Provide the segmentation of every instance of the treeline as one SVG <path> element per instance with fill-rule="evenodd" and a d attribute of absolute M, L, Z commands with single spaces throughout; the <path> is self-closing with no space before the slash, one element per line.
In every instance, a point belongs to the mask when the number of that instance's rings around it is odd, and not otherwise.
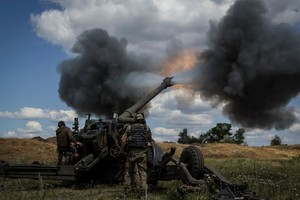
<path fill-rule="evenodd" d="M 193 136 L 189 136 L 188 134 L 188 130 L 185 128 L 183 131 L 179 133 L 178 143 L 187 144 L 196 143 L 200 143 L 204 144 L 209 143 L 228 143 L 243 144 L 245 139 L 244 134 L 246 129 L 240 128 L 234 133 L 231 132 L 231 124 L 225 123 L 218 123 L 216 126 L 209 130 L 205 133 L 202 133 L 198 138 Z"/>

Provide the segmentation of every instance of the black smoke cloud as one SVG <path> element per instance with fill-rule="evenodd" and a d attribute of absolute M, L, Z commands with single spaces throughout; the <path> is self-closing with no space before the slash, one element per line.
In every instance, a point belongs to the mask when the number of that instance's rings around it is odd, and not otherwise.
<path fill-rule="evenodd" d="M 208 37 L 208 48 L 201 55 L 202 61 L 199 65 L 199 76 L 197 76 L 197 84 L 196 89 L 199 90 L 204 98 L 211 101 L 215 104 L 224 105 L 223 111 L 232 121 L 245 127 L 269 129 L 273 128 L 278 129 L 284 129 L 289 127 L 295 122 L 296 118 L 292 108 L 287 106 L 291 99 L 298 95 L 300 88 L 300 36 L 290 24 L 274 24 L 267 17 L 267 10 L 261 0 L 239 0 L 228 10 L 226 15 L 221 19 L 219 23 L 211 22 Z"/>
<path fill-rule="evenodd" d="M 292 125 L 296 119 L 293 108 L 287 106 L 291 99 L 298 95 L 300 87 L 300 36 L 290 24 L 274 24 L 268 17 L 272 16 L 268 11 L 261 0 L 237 0 L 219 23 L 211 22 L 207 43 L 208 47 L 200 56 L 201 61 L 198 68 L 182 74 L 189 75 L 189 80 L 194 83 L 194 89 L 200 92 L 203 97 L 215 104 L 224 105 L 224 112 L 232 121 L 245 127 L 269 129 L 271 128 L 284 129 Z M 83 32 L 78 38 L 72 50 L 79 55 L 72 59 L 64 61 L 58 67 L 61 77 L 59 85 L 59 94 L 62 100 L 66 102 L 68 106 L 75 108 L 79 114 L 92 113 L 109 116 L 114 112 L 120 113 L 133 104 L 148 90 L 132 88 L 132 86 L 141 84 L 141 82 L 153 78 L 158 85 L 158 77 L 141 78 L 134 80 L 137 76 L 156 74 L 162 69 L 154 68 L 147 56 L 142 57 L 128 53 L 126 49 L 127 43 L 125 39 L 117 39 L 108 35 L 106 31 L 99 29 Z M 172 57 L 182 50 L 180 41 L 174 40 L 172 44 L 167 47 L 167 54 Z M 182 82 L 189 83 L 185 80 L 180 80 L 180 73 L 173 78 Z"/>
<path fill-rule="evenodd" d="M 118 112 L 119 114 L 132 105 L 140 98 L 145 91 L 141 89 L 134 89 L 124 84 L 130 82 L 132 85 L 140 83 L 133 83 L 126 77 L 130 73 L 146 73 L 150 67 L 147 63 L 151 63 L 144 57 L 139 57 L 135 55 L 129 55 L 126 49 L 127 41 L 124 39 L 117 39 L 108 35 L 106 31 L 99 29 L 95 29 L 84 32 L 78 36 L 77 41 L 71 50 L 78 55 L 72 59 L 64 61 L 58 66 L 58 70 L 61 74 L 59 86 L 59 94 L 61 99 L 69 106 L 75 108 L 79 114 L 92 113 L 99 115 L 107 116 L 111 117 L 113 112 Z"/>

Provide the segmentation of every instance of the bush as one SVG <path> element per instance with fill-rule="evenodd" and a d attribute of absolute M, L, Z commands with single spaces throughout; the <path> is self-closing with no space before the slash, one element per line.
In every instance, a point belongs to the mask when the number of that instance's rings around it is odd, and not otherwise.
<path fill-rule="evenodd" d="M 276 136 L 271 140 L 271 146 L 281 145 L 282 144 L 281 139 L 278 135 L 274 135 Z"/>

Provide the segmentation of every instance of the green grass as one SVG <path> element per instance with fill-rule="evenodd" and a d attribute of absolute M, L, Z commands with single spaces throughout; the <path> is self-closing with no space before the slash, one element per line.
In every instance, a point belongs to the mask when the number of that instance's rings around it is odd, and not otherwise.
<path fill-rule="evenodd" d="M 59 181 L 43 181 L 42 185 L 41 182 L 37 180 L 19 179 L 0 179 L 0 199 L 11 200 L 20 199 L 24 200 L 39 199 L 44 200 L 57 199 L 61 200 L 66 199 L 74 199 L 97 200 L 112 200 L 119 199 L 130 200 L 141 199 L 137 195 L 133 194 L 125 196 L 122 185 L 103 185 L 97 184 L 92 187 L 88 186 L 85 187 L 75 188 L 72 186 L 66 186 L 63 182 Z M 177 187 L 182 183 L 179 181 L 169 181 L 167 182 L 159 182 L 156 187 L 150 189 L 147 195 L 147 200 L 168 200 L 181 199 L 181 197 L 177 191 Z M 197 195 L 201 193 L 193 193 L 185 196 L 186 199 L 193 200 L 204 200 L 208 199 L 207 196 Z"/>
<path fill-rule="evenodd" d="M 212 165 L 225 177 L 231 182 L 237 184 L 245 182 L 248 183 L 250 189 L 256 192 L 259 196 L 274 200 L 293 200 L 300 199 L 300 158 L 299 156 L 289 160 L 263 161 L 247 159 L 229 160 L 207 160 L 206 163 Z"/>
<path fill-rule="evenodd" d="M 238 184 L 247 182 L 251 190 L 256 192 L 261 197 L 267 198 L 271 200 L 295 200 L 300 199 L 300 158 L 299 156 L 289 160 L 277 160 L 273 161 L 245 159 L 209 159 L 205 161 L 208 165 L 213 166 L 225 177 L 231 182 Z M 65 182 L 59 181 L 34 180 L 24 179 L 8 179 L 0 178 L 0 199 L 10 200 L 21 199 L 19 200 L 40 199 L 57 199 L 61 200 L 66 199 L 107 200 L 124 199 L 140 199 L 134 195 L 129 196 L 125 196 L 122 185 L 109 185 L 91 184 L 76 188 L 71 186 Z M 158 182 L 157 186 L 149 189 L 148 196 L 148 200 L 180 200 L 181 196 L 177 191 L 177 187 L 181 185 L 181 181 L 175 181 Z M 205 191 L 187 194 L 184 199 L 193 200 L 208 200 L 209 196 Z"/>

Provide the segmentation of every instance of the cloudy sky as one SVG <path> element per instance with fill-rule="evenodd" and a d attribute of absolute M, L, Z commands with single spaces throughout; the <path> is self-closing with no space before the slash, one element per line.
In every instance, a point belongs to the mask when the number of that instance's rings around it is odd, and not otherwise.
<path fill-rule="evenodd" d="M 114 111 L 121 112 L 152 88 L 160 84 L 165 76 L 175 76 L 174 81 L 182 83 L 167 89 L 153 100 L 148 111 L 147 121 L 152 129 L 154 139 L 161 141 L 177 141 L 178 135 L 183 128 L 187 128 L 190 135 L 196 137 L 212 128 L 218 123 L 233 123 L 233 132 L 238 128 L 246 128 L 246 142 L 250 145 L 268 145 L 274 135 L 280 136 L 285 144 L 300 143 L 300 104 L 299 99 L 300 61 L 298 57 L 300 50 L 300 4 L 293 0 L 238 1 L 230 0 L 109 0 L 27 0 L 2 0 L 0 4 L 0 22 L 3 28 L 0 33 L 1 72 L 0 87 L 2 93 L 0 101 L 0 137 L 27 137 L 40 136 L 45 138 L 53 136 L 58 120 L 64 120 L 70 127 L 75 116 L 83 117 L 84 112 L 91 112 L 109 118 Z"/>

